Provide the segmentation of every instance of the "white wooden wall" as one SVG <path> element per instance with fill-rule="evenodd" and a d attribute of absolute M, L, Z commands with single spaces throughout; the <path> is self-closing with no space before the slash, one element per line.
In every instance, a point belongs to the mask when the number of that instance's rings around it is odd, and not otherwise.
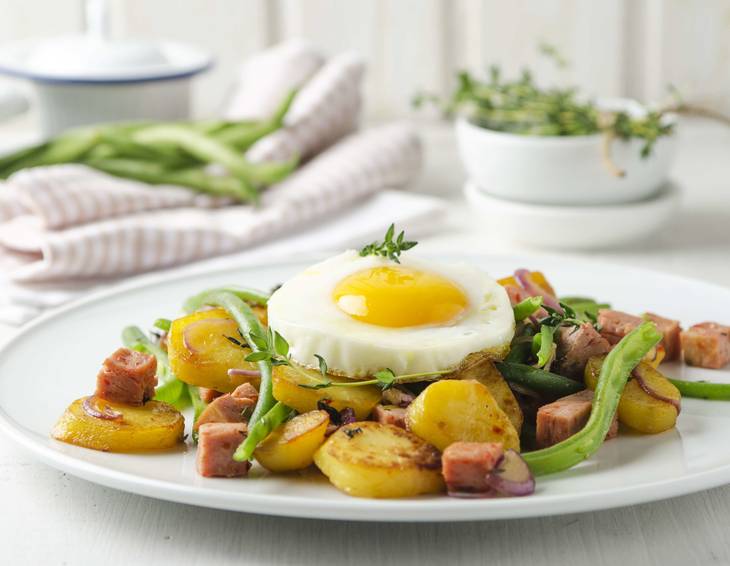
<path fill-rule="evenodd" d="M 410 96 L 420 88 L 444 93 L 450 86 L 457 68 L 482 69 L 494 61 L 515 74 L 523 64 L 535 68 L 540 81 L 579 85 L 593 95 L 628 95 L 650 100 L 662 96 L 668 83 L 673 83 L 688 97 L 730 112 L 730 0 L 113 0 L 113 31 L 118 35 L 159 36 L 195 42 L 213 51 L 219 60 L 215 69 L 197 82 L 196 107 L 198 114 L 212 114 L 220 104 L 236 65 L 250 53 L 287 37 L 304 36 L 319 44 L 326 54 L 352 48 L 365 55 L 369 63 L 367 90 L 368 115 L 375 119 L 408 114 Z M 0 40 L 79 31 L 83 20 L 80 0 L 0 0 Z M 571 63 L 569 70 L 559 71 L 537 54 L 536 45 L 542 39 L 557 46 Z"/>

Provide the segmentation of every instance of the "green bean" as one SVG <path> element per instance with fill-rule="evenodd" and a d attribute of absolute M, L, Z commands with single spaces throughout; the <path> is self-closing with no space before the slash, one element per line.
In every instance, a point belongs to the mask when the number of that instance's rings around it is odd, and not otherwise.
<path fill-rule="evenodd" d="M 551 358 L 553 353 L 553 348 L 555 344 L 554 336 L 559 327 L 555 326 L 551 326 L 543 323 L 540 328 L 540 333 L 533 338 L 532 352 L 537 355 L 537 367 L 541 368 L 545 366 Z"/>
<path fill-rule="evenodd" d="M 690 381 L 668 378 L 671 383 L 677 388 L 683 397 L 696 398 L 710 400 L 730 400 L 730 384 L 722 383 L 714 383 L 703 381 Z"/>
<path fill-rule="evenodd" d="M 252 459 L 255 450 L 259 443 L 265 439 L 269 434 L 288 419 L 295 411 L 280 402 L 278 402 L 252 426 L 249 420 L 249 428 L 247 437 L 238 447 L 233 456 L 233 459 L 240 462 Z"/>
<path fill-rule="evenodd" d="M 292 172 L 296 167 L 296 161 L 268 162 L 257 164 L 248 162 L 234 149 L 228 145 L 185 126 L 175 125 L 161 125 L 138 131 L 134 136 L 135 141 L 142 144 L 168 143 L 175 144 L 193 157 L 205 163 L 212 163 L 221 165 L 232 175 L 242 180 L 255 184 L 268 185 L 279 181 Z"/>
<path fill-rule="evenodd" d="M 187 387 L 189 394 L 194 410 L 194 419 L 193 423 L 195 423 L 204 409 L 207 407 L 207 403 L 203 401 L 200 395 L 199 387 L 187 384 Z"/>
<path fill-rule="evenodd" d="M 284 119 L 289 110 L 296 95 L 297 91 L 293 90 L 284 98 L 270 118 L 259 122 L 238 122 L 232 123 L 227 127 L 214 134 L 217 140 L 221 142 L 234 147 L 241 152 L 245 152 L 256 142 L 267 135 L 276 131 L 282 127 Z"/>
<path fill-rule="evenodd" d="M 167 184 L 183 186 L 211 195 L 231 198 L 244 202 L 254 202 L 258 197 L 257 191 L 243 180 L 231 177 L 222 177 L 207 174 L 203 169 L 170 170 L 159 164 L 153 162 L 129 159 L 111 158 L 109 159 L 94 159 L 87 161 L 88 165 L 109 174 L 116 176 L 152 184 Z"/>
<path fill-rule="evenodd" d="M 4 179 L 14 172 L 28 167 L 32 167 L 35 162 L 37 162 L 38 156 L 45 152 L 49 144 L 46 142 L 44 143 L 32 145 L 0 157 L 0 178 Z"/>
<path fill-rule="evenodd" d="M 161 401 L 169 403 L 179 409 L 185 408 L 188 404 L 190 399 L 188 393 L 186 384 L 176 378 L 171 370 L 167 353 L 163 348 L 153 342 L 136 326 L 128 326 L 122 332 L 122 342 L 128 348 L 137 350 L 154 356 L 157 360 L 157 374 L 158 384 L 155 390 L 155 399 Z"/>
<path fill-rule="evenodd" d="M 595 391 L 591 413 L 588 421 L 582 430 L 565 440 L 548 448 L 526 453 L 522 455 L 534 474 L 541 475 L 553 473 L 568 469 L 594 454 L 602 444 L 613 420 L 621 395 L 631 372 L 648 352 L 661 340 L 662 336 L 653 323 L 644 322 L 623 338 L 605 358 Z"/>
<path fill-rule="evenodd" d="M 516 322 L 520 322 L 532 315 L 541 308 L 543 301 L 543 296 L 536 296 L 534 297 L 528 297 L 513 307 L 514 317 Z"/>
<path fill-rule="evenodd" d="M 495 364 L 506 381 L 525 387 L 541 394 L 558 397 L 569 395 L 585 389 L 585 386 L 579 382 L 526 364 L 503 361 Z"/>
<path fill-rule="evenodd" d="M 220 307 L 226 310 L 238 325 L 242 336 L 254 352 L 261 351 L 254 340 L 252 340 L 251 335 L 265 336 L 265 332 L 260 322 L 247 303 L 236 293 L 223 289 L 213 289 L 201 293 L 190 298 L 185 302 L 184 309 L 188 312 L 192 312 L 206 305 Z M 252 427 L 260 419 L 274 406 L 275 402 L 272 391 L 272 365 L 269 359 L 257 361 L 261 376 L 258 401 L 248 424 Z"/>
<path fill-rule="evenodd" d="M 171 325 L 172 321 L 168 319 L 158 318 L 153 324 L 154 327 L 165 332 L 169 332 Z"/>

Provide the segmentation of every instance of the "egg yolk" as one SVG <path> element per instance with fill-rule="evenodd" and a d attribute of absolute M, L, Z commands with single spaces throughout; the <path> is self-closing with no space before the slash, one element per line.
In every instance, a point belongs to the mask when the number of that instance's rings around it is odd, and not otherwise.
<path fill-rule="evenodd" d="M 357 320 L 374 325 L 397 328 L 427 325 L 445 325 L 457 319 L 467 307 L 468 301 L 463 291 L 451 281 L 440 275 L 400 266 L 390 266 L 373 268 L 354 273 L 340 281 L 334 290 L 333 298 L 340 310 Z"/>

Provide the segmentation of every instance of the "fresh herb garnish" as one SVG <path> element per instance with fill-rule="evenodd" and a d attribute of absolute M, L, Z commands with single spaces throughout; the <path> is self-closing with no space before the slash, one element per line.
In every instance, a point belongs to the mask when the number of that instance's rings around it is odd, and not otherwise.
<path fill-rule="evenodd" d="M 402 230 L 394 240 L 395 230 L 395 225 L 391 224 L 386 233 L 382 242 L 374 242 L 365 246 L 360 250 L 359 255 L 363 257 L 370 255 L 386 257 L 396 263 L 400 263 L 399 257 L 402 252 L 410 249 L 417 245 L 417 241 L 411 241 L 405 240 L 405 234 Z"/>
<path fill-rule="evenodd" d="M 372 379 L 359 381 L 355 380 L 343 382 L 333 381 L 328 378 L 315 384 L 298 384 L 299 387 L 310 389 L 323 389 L 331 387 L 355 387 L 375 385 L 384 391 L 398 384 L 410 383 L 428 381 L 445 374 L 452 373 L 453 370 L 444 370 L 438 371 L 396 375 L 392 370 L 388 368 L 375 372 Z"/>

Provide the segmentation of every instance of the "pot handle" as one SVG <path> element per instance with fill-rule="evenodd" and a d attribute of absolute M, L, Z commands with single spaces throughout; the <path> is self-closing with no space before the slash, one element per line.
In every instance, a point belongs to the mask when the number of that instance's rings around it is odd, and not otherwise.
<path fill-rule="evenodd" d="M 21 90 L 11 85 L 0 85 L 0 122 L 4 122 L 16 116 L 23 114 L 29 109 L 30 105 L 28 98 Z"/>

